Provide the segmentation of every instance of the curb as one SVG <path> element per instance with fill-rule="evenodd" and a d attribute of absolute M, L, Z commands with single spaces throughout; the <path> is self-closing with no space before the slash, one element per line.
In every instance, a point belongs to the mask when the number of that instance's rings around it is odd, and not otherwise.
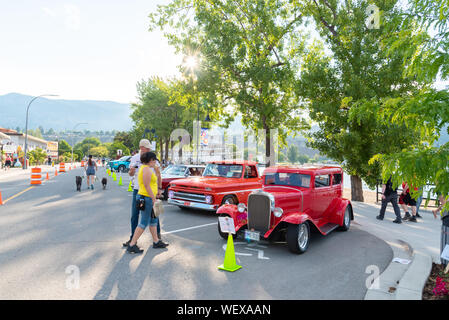
<path fill-rule="evenodd" d="M 373 283 L 366 293 L 364 300 L 422 300 L 422 294 L 424 287 L 431 272 L 432 264 L 432 259 L 429 255 L 418 252 L 413 252 L 413 248 L 406 242 L 402 240 L 397 240 L 394 242 L 387 242 L 393 250 L 393 256 L 396 258 L 411 260 L 411 264 L 405 265 L 392 261 L 384 271 Z"/>
<path fill-rule="evenodd" d="M 432 258 L 428 255 L 417 252 L 416 251 L 413 261 L 401 280 L 398 287 L 395 299 L 398 300 L 422 300 L 422 294 L 424 287 L 431 272 L 432 266 Z"/>

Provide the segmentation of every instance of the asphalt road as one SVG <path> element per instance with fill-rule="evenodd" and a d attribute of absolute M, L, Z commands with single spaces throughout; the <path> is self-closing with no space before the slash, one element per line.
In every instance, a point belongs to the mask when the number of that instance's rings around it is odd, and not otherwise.
<path fill-rule="evenodd" d="M 392 259 L 393 252 L 386 242 L 360 230 L 354 222 L 348 232 L 334 232 L 327 236 L 313 234 L 308 251 L 302 255 L 296 255 L 289 252 L 285 243 L 247 243 L 240 239 L 234 241 L 237 263 L 243 267 L 234 273 L 218 270 L 224 259 L 226 242 L 217 233 L 217 219 L 214 214 L 196 211 L 188 211 L 169 205 L 165 206 L 165 212 L 161 217 L 163 239 L 171 244 L 165 249 L 152 249 L 148 230 L 139 241 L 139 246 L 145 250 L 141 255 L 127 254 L 121 244 L 129 238 L 130 230 L 129 222 L 132 193 L 127 191 L 129 179 L 127 175 L 123 175 L 123 186 L 119 186 L 109 176 L 107 189 L 103 191 L 98 180 L 95 184 L 95 190 L 88 190 L 84 179 L 82 192 L 75 192 L 75 176 L 83 173 L 79 168 L 52 178 L 41 186 L 29 190 L 0 207 L 0 299 L 226 299 L 363 299 L 366 294 L 367 267 L 374 266 L 382 273 Z M 19 181 L 13 188 L 18 192 L 29 187 Z M 107 174 L 101 168 L 98 174 L 99 180 Z"/>

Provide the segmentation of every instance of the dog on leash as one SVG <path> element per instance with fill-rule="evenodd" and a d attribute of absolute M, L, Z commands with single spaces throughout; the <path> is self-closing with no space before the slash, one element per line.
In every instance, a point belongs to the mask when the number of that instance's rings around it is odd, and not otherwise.
<path fill-rule="evenodd" d="M 107 179 L 105 176 L 104 179 L 103 177 L 101 181 L 103 188 L 104 191 L 106 188 L 107 183 Z"/>
<path fill-rule="evenodd" d="M 82 177 L 80 176 L 76 176 L 76 185 L 77 191 L 81 192 L 79 191 L 81 191 Z"/>

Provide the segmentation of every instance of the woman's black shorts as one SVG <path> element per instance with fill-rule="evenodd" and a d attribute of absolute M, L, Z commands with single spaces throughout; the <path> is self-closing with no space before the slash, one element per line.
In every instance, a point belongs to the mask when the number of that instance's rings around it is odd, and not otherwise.
<path fill-rule="evenodd" d="M 412 206 L 416 206 L 416 200 L 411 197 L 410 193 L 406 193 L 403 199 L 404 203 L 407 205 Z"/>

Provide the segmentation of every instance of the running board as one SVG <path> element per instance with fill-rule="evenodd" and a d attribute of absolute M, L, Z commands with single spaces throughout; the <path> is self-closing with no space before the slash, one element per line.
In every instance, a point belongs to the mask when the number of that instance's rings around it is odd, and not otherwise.
<path fill-rule="evenodd" d="M 337 224 L 332 223 L 328 223 L 324 225 L 320 228 L 320 230 L 321 232 L 326 235 L 330 233 L 332 231 L 339 227 L 339 225 Z"/>

